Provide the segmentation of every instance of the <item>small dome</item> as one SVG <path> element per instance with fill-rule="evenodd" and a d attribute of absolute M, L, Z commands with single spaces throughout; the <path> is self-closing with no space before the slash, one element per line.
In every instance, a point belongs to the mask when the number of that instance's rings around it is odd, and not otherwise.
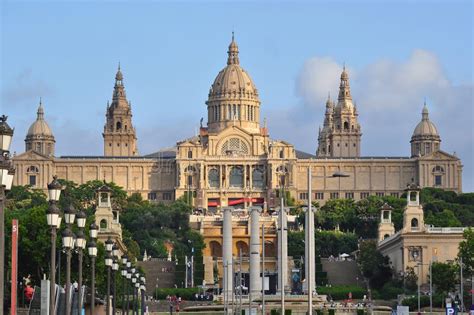
<path fill-rule="evenodd" d="M 45 120 L 44 119 L 44 112 L 43 107 L 41 101 L 40 102 L 37 113 L 37 117 L 36 121 L 32 124 L 28 130 L 27 137 L 43 136 L 49 137 L 53 137 L 53 134 L 49 126 Z"/>
<path fill-rule="evenodd" d="M 436 127 L 429 119 L 429 113 L 427 108 L 426 103 L 425 104 L 422 111 L 422 119 L 418 124 L 414 130 L 413 135 L 413 137 L 426 136 L 439 137 L 439 134 Z"/>

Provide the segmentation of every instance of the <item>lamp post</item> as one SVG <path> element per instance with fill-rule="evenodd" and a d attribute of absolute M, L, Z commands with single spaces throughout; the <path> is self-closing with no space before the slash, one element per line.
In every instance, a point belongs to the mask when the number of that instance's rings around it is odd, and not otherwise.
<path fill-rule="evenodd" d="M 126 288 L 127 278 L 126 280 L 127 274 L 127 267 L 128 257 L 125 253 L 121 258 L 122 262 L 122 268 L 121 272 L 122 278 L 123 287 L 122 300 L 122 315 L 125 315 L 125 304 Z"/>
<path fill-rule="evenodd" d="M 9 152 L 14 130 L 6 123 L 7 116 L 3 115 L 0 118 L 0 195 L 0 314 L 4 314 L 4 288 L 5 266 L 5 232 L 4 219 L 5 197 L 5 191 L 10 190 L 13 182 L 14 171 L 11 166 L 11 163 L 9 159 Z"/>
<path fill-rule="evenodd" d="M 143 276 L 141 277 L 140 278 L 141 282 L 140 283 L 141 301 L 141 315 L 144 315 L 145 311 L 145 299 L 146 285 L 145 287 L 146 280 L 144 276 Z"/>
<path fill-rule="evenodd" d="M 135 273 L 135 269 L 133 266 L 131 270 L 132 272 L 131 276 L 132 286 L 132 314 L 134 315 L 135 313 L 135 286 L 136 280 Z"/>
<path fill-rule="evenodd" d="M 50 226 L 51 230 L 51 246 L 50 269 L 50 314 L 53 315 L 55 314 L 55 287 L 56 283 L 55 279 L 56 273 L 56 248 L 57 230 L 60 227 L 61 221 L 60 211 L 56 204 L 59 200 L 62 188 L 62 185 L 58 181 L 56 176 L 53 176 L 53 180 L 48 186 L 49 205 L 46 217 L 48 226 Z"/>
<path fill-rule="evenodd" d="M 71 313 L 70 285 L 71 261 L 71 252 L 74 246 L 74 235 L 69 226 L 68 225 L 62 234 L 62 239 L 63 247 L 66 252 L 67 263 L 66 268 L 66 285 L 65 292 L 66 306 L 66 310 L 65 314 L 70 315 Z"/>
<path fill-rule="evenodd" d="M 79 313 L 82 313 L 82 308 L 83 304 L 82 299 L 82 279 L 83 281 L 82 273 L 83 255 L 83 251 L 86 246 L 86 239 L 84 233 L 84 229 L 86 222 L 87 217 L 84 211 L 80 210 L 76 216 L 76 220 L 78 228 L 79 228 L 78 232 L 76 236 L 76 245 L 78 256 L 78 309 Z"/>
<path fill-rule="evenodd" d="M 106 252 L 105 263 L 105 265 L 107 269 L 107 284 L 106 305 L 106 315 L 110 315 L 110 285 L 111 269 L 113 262 L 112 251 L 114 243 L 110 237 L 105 241 Z"/>
<path fill-rule="evenodd" d="M 97 255 L 97 246 L 95 241 L 97 237 L 98 232 L 98 228 L 96 224 L 92 223 L 89 230 L 91 240 L 88 246 L 88 252 L 91 259 L 91 306 L 90 304 L 91 315 L 95 315 L 94 311 L 95 305 L 95 262 Z"/>
<path fill-rule="evenodd" d="M 127 267 L 126 284 L 127 288 L 126 289 L 126 311 L 127 315 L 128 315 L 130 307 L 130 297 L 129 290 L 128 286 L 132 276 L 131 266 L 131 262 L 129 260 L 127 263 Z"/>
<path fill-rule="evenodd" d="M 112 272 L 113 290 L 113 301 L 112 310 L 114 315 L 116 314 L 116 302 L 117 298 L 116 293 L 116 271 L 119 269 L 118 258 L 117 256 L 114 256 L 114 258 L 112 266 Z"/>
<path fill-rule="evenodd" d="M 312 315 L 313 297 L 313 288 L 315 284 L 315 278 L 313 278 L 315 269 L 315 246 L 314 223 L 314 213 L 312 207 L 312 178 L 336 178 L 347 177 L 351 176 L 342 172 L 336 172 L 329 176 L 313 176 L 311 170 L 311 165 L 308 168 L 307 181 L 308 179 L 308 206 L 305 217 L 305 221 L 306 225 L 305 230 L 305 243 L 306 269 L 307 295 L 308 293 L 308 309 L 307 314 Z"/>
<path fill-rule="evenodd" d="M 135 293 L 136 297 L 135 310 L 134 314 L 137 315 L 138 315 L 139 300 L 139 296 L 138 293 L 140 285 L 139 279 L 139 275 L 137 272 L 137 281 L 135 283 Z"/>

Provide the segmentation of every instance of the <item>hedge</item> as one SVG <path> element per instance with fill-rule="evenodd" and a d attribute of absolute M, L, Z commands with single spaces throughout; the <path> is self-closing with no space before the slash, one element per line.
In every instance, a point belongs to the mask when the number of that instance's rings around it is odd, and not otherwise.
<path fill-rule="evenodd" d="M 330 295 L 331 296 L 333 300 L 343 300 L 348 299 L 349 292 L 350 293 L 352 293 L 352 298 L 355 299 L 362 299 L 364 295 L 366 295 L 367 294 L 365 289 L 357 286 L 333 286 L 331 287 L 317 287 L 317 290 L 318 294 L 326 295 Z"/>
<path fill-rule="evenodd" d="M 155 290 L 155 294 L 154 297 L 157 299 L 166 299 L 167 296 L 174 296 L 180 297 L 185 300 L 192 300 L 194 297 L 197 292 L 198 294 L 198 288 L 159 288 Z"/>

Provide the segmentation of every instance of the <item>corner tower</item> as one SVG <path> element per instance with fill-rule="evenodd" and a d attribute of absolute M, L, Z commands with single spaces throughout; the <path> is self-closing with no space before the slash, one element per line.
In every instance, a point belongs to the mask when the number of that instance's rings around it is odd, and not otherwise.
<path fill-rule="evenodd" d="M 123 76 L 119 65 L 115 78 L 115 85 L 111 104 L 107 103 L 106 118 L 103 135 L 104 141 L 104 156 L 134 156 L 138 154 L 136 144 L 136 132 L 132 124 L 132 118 L 131 105 L 127 100 L 125 90 L 123 83 Z"/>
<path fill-rule="evenodd" d="M 326 105 L 326 111 L 323 131 L 319 132 L 318 141 L 319 143 L 316 156 L 328 158 L 350 157 L 351 158 L 360 157 L 361 128 L 358 122 L 358 114 L 356 106 L 353 104 L 350 87 L 348 74 L 344 66 L 341 78 L 339 90 L 338 101 L 336 105 L 328 98 Z"/>
<path fill-rule="evenodd" d="M 26 151 L 33 150 L 43 155 L 50 157 L 54 156 L 55 148 L 55 139 L 53 134 L 49 126 L 44 118 L 44 111 L 41 99 L 37 111 L 37 118 L 35 122 L 31 125 L 26 136 L 25 141 L 25 147 Z"/>
<path fill-rule="evenodd" d="M 248 73 L 240 66 L 238 46 L 232 34 L 232 40 L 229 46 L 228 51 L 227 67 L 220 71 L 210 89 L 206 104 L 208 109 L 208 129 L 210 133 L 218 133 L 228 127 L 234 125 L 241 127 L 251 133 L 260 133 L 260 123 L 259 125 L 260 114 L 259 110 L 260 102 L 257 89 Z"/>

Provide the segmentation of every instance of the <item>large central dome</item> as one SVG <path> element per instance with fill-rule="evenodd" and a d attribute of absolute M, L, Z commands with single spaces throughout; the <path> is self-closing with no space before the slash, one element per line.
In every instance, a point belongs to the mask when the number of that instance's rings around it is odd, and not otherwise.
<path fill-rule="evenodd" d="M 237 125 L 248 130 L 250 132 L 259 132 L 259 107 L 260 103 L 257 90 L 249 74 L 240 66 L 238 45 L 232 36 L 232 41 L 229 46 L 228 51 L 228 55 L 227 66 L 219 72 L 210 89 L 207 102 L 208 108 L 208 124 L 210 132 L 218 132 L 226 128 L 231 125 Z"/>

